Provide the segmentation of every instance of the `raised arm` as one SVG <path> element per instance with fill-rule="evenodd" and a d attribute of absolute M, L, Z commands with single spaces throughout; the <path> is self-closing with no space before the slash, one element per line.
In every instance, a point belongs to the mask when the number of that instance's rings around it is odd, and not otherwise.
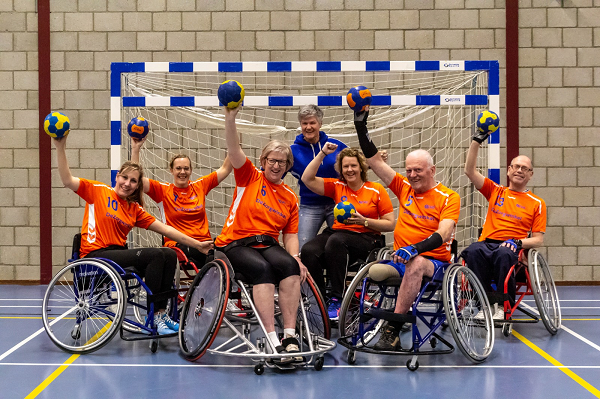
<path fill-rule="evenodd" d="M 366 156 L 368 165 L 387 187 L 390 185 L 396 175 L 396 173 L 386 162 L 372 141 L 369 135 L 367 127 L 367 120 L 369 112 L 367 108 L 365 112 L 355 113 L 354 122 L 361 149 Z M 385 158 L 387 159 L 387 154 Z"/>
<path fill-rule="evenodd" d="M 219 183 L 227 177 L 231 172 L 233 168 L 233 167 L 229 159 L 229 155 L 227 155 L 221 167 L 216 171 L 217 175 L 218 183 Z"/>
<path fill-rule="evenodd" d="M 58 170 L 62 182 L 64 186 L 70 189 L 75 192 L 77 192 L 80 184 L 79 178 L 73 176 L 71 173 L 66 155 L 66 146 L 67 136 L 58 139 L 52 138 L 52 141 L 56 149 Z"/>
<path fill-rule="evenodd" d="M 154 231 L 175 241 L 181 244 L 191 247 L 195 248 L 204 254 L 207 254 L 209 250 L 213 248 L 214 245 L 212 241 L 207 241 L 201 242 L 186 235 L 180 232 L 174 228 L 170 226 L 166 225 L 156 219 L 148 228 L 148 230 Z"/>
<path fill-rule="evenodd" d="M 146 141 L 147 137 L 145 137 L 140 140 L 134 139 L 132 136 L 131 141 L 131 161 L 136 163 L 140 163 L 140 154 L 141 148 Z M 150 187 L 150 183 L 147 177 L 143 177 L 143 189 L 144 193 L 148 193 Z"/>
<path fill-rule="evenodd" d="M 304 171 L 301 178 L 303 183 L 307 186 L 310 190 L 319 195 L 324 195 L 324 179 L 316 176 L 319 168 L 325 157 L 333 153 L 338 148 L 337 144 L 327 142 L 319 153 L 313 159 L 307 166 Z"/>
<path fill-rule="evenodd" d="M 477 171 L 476 167 L 476 163 L 479 149 L 481 144 L 477 141 L 473 140 L 468 150 L 466 158 L 465 168 L 464 170 L 465 174 L 478 190 L 482 188 L 485 181 L 485 177 L 481 173 Z"/>
<path fill-rule="evenodd" d="M 225 131 L 228 156 L 233 168 L 237 169 L 242 167 L 246 161 L 246 157 L 242 149 L 241 149 L 239 137 L 237 131 L 235 119 L 240 107 L 233 108 L 223 107 L 225 115 Z"/>

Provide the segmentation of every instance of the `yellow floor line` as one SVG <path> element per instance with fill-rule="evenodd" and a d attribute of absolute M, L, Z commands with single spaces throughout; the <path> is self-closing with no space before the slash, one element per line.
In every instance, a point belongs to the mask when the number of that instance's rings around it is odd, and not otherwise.
<path fill-rule="evenodd" d="M 517 332 L 513 329 L 512 334 L 545 359 L 552 364 L 557 367 L 563 372 L 591 393 L 598 398 L 600 398 L 600 391 L 575 373 L 548 354 L 540 348 L 534 344 L 522 335 Z"/>
<path fill-rule="evenodd" d="M 35 398 L 49 385 L 77 359 L 81 354 L 75 354 L 70 357 L 49 376 L 41 383 L 30 393 L 24 399 L 31 399 Z M 86 342 L 86 345 L 91 343 L 97 340 L 113 323 L 109 323 L 105 326 Z"/>

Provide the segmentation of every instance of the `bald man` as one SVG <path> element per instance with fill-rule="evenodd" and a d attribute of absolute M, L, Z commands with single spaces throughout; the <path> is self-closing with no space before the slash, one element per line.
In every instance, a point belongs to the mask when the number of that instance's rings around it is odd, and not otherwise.
<path fill-rule="evenodd" d="M 394 312 L 403 316 L 408 312 L 420 290 L 423 276 L 432 277 L 435 272 L 451 260 L 451 247 L 460 211 L 460 199 L 458 194 L 435 180 L 436 169 L 432 157 L 427 151 L 420 149 L 407 154 L 405 165 L 405 177 L 393 170 L 382 158 L 369 136 L 366 124 L 368 111 L 355 114 L 355 126 L 361 148 L 367 159 L 368 165 L 382 181 L 399 199 L 399 212 L 394 234 L 394 264 L 374 264 L 369 270 L 369 277 L 375 281 L 383 281 L 391 277 L 402 277 Z M 379 340 L 374 346 L 375 350 L 392 351 L 400 349 L 399 333 L 404 323 L 400 320 L 411 318 L 398 317 L 396 321 L 390 321 Z"/>
<path fill-rule="evenodd" d="M 526 155 L 519 155 L 513 159 L 507 169 L 508 187 L 499 185 L 484 176 L 476 170 L 477 155 L 482 142 L 487 139 L 487 135 L 479 133 L 474 136 L 467 154 L 465 169 L 465 174 L 489 202 L 487 215 L 479 241 L 472 244 L 461 253 L 461 257 L 466 261 L 468 267 L 473 270 L 488 293 L 491 305 L 496 308 L 494 319 L 504 319 L 503 303 L 506 298 L 514 305 L 516 289 L 514 275 L 511 276 L 507 286 L 507 297 L 504 296 L 504 282 L 510 269 L 518 260 L 518 253 L 521 248 L 535 248 L 543 245 L 543 239 L 546 228 L 546 206 L 543 200 L 529 191 L 526 186 L 534 174 L 531 160 Z M 492 278 L 496 282 L 497 291 L 491 285 Z"/>

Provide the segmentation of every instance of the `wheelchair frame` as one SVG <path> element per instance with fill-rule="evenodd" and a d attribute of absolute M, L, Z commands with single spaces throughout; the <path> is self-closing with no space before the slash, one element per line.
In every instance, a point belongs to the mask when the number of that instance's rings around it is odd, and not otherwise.
<path fill-rule="evenodd" d="M 251 298 L 251 289 L 239 279 L 232 278 L 234 271 L 224 255 L 220 254 L 202 268 L 192 283 L 183 307 L 179 335 L 180 347 L 186 359 L 194 362 L 207 352 L 227 356 L 249 358 L 256 362 L 254 370 L 257 375 L 264 374 L 265 366 L 280 369 L 291 369 L 312 364 L 317 371 L 322 369 L 324 362 L 324 353 L 333 350 L 336 344 L 330 340 L 330 328 L 325 305 L 320 293 L 310 276 L 301 287 L 301 299 L 297 319 L 297 329 L 299 333 L 300 353 L 278 353 L 269 339 L 263 323 Z M 214 348 L 210 349 L 222 325 L 232 332 L 232 336 Z M 246 305 L 241 309 L 227 310 L 228 299 L 237 299 Z M 282 329 L 283 325 L 281 314 L 278 310 L 276 294 L 275 321 Z M 302 361 L 282 365 L 281 360 L 290 357 L 301 357 Z M 258 330 L 262 335 L 252 340 L 253 330 Z"/>
<path fill-rule="evenodd" d="M 79 234 L 75 234 L 73 255 L 68 264 L 56 274 L 50 282 L 43 299 L 42 317 L 45 330 L 53 343 L 66 352 L 82 354 L 93 352 L 103 347 L 119 332 L 121 338 L 126 341 L 151 340 L 150 348 L 153 353 L 157 351 L 159 339 L 177 336 L 177 332 L 159 336 L 154 323 L 154 301 L 168 298 L 173 303 L 179 292 L 175 289 L 154 295 L 138 274 L 129 268 L 124 268 L 111 260 L 102 258 L 79 258 L 79 248 L 76 244 Z M 66 307 L 68 309 L 57 317 L 52 316 L 53 309 Z M 178 313 L 177 306 L 171 306 L 171 314 L 177 321 Z M 132 318 L 126 316 L 127 305 L 131 306 L 134 314 Z M 142 291 L 146 294 L 146 304 L 139 298 Z M 146 320 L 140 315 L 142 310 L 147 312 L 148 316 Z M 132 332 L 134 335 L 125 335 L 124 331 Z M 67 317 L 70 313 L 74 317 Z"/>
<path fill-rule="evenodd" d="M 366 265 L 357 273 L 345 295 L 341 306 L 339 324 L 341 337 L 337 342 L 348 349 L 347 360 L 350 365 L 356 362 L 356 352 L 396 355 L 412 355 L 406 364 L 409 370 L 414 371 L 419 368 L 418 355 L 446 354 L 454 352 L 454 346 L 437 332 L 439 328 L 448 324 L 452 335 L 462 353 L 474 363 L 483 362 L 492 351 L 494 342 L 493 323 L 488 300 L 476 276 L 467 268 L 459 264 L 450 264 L 440 269 L 429 279 L 424 279 L 421 289 L 414 302 L 410 315 L 394 315 L 393 311 L 401 280 L 393 279 L 378 283 L 371 281 L 367 275 L 371 266 L 391 257 L 393 250 L 387 250 L 378 254 L 379 259 Z M 370 344 L 385 325 L 386 320 L 400 319 L 412 322 L 412 343 L 410 348 L 393 351 L 380 351 L 373 348 Z M 483 343 L 477 348 L 473 337 L 482 336 Z M 421 334 L 418 323 L 424 324 L 428 331 Z M 421 350 L 428 340 L 432 350 Z M 436 349 L 438 342 L 444 343 L 445 348 Z M 442 288 L 441 299 L 439 292 Z"/>
<path fill-rule="evenodd" d="M 559 300 L 555 284 L 546 261 L 537 249 L 520 249 L 517 263 L 510 268 L 503 285 L 505 295 L 508 291 L 508 286 L 511 274 L 515 275 L 516 292 L 515 299 L 515 304 L 511 306 L 510 301 L 506 298 L 503 303 L 504 311 L 504 321 L 495 319 L 494 323 L 501 326 L 503 335 L 508 337 L 512 332 L 512 323 L 537 323 L 541 319 L 545 327 L 551 335 L 556 335 L 561 326 L 562 319 Z M 538 311 L 539 317 L 522 306 L 521 303 L 525 296 L 533 295 Z M 513 319 L 513 315 L 518 310 L 526 315 L 530 319 Z M 525 281 L 517 281 L 517 276 L 525 275 Z"/>

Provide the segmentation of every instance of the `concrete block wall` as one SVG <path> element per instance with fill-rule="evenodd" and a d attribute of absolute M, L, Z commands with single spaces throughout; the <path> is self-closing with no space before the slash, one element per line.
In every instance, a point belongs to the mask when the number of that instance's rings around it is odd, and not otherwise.
<path fill-rule="evenodd" d="M 407 60 L 496 59 L 501 63 L 501 85 L 505 86 L 505 0 L 83 0 L 51 0 L 51 32 L 52 108 L 66 112 L 74 126 L 67 148 L 73 174 L 109 182 L 109 67 L 113 61 L 204 61 Z M 520 82 L 520 151 L 532 157 L 536 169 L 531 188 L 548 202 L 548 228 L 545 251 L 557 281 L 600 281 L 600 268 L 595 256 L 600 239 L 600 112 L 600 0 L 519 0 Z M 39 280 L 38 136 L 37 125 L 37 23 L 36 0 L 2 0 L 0 10 L 0 280 Z M 52 174 L 54 268 L 64 265 L 72 236 L 80 225 L 83 205 L 76 195 L 61 187 L 57 174 Z"/>

